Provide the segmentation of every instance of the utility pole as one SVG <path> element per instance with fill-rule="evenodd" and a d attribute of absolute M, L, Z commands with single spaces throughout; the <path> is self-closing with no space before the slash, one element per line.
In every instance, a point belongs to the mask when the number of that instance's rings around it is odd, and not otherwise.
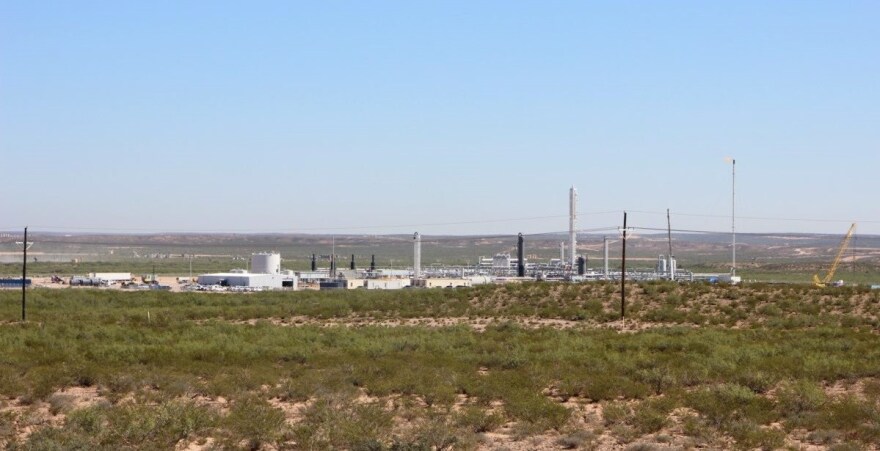
<path fill-rule="evenodd" d="M 26 321 L 26 299 L 27 255 L 27 250 L 33 243 L 27 241 L 27 231 L 28 227 L 26 226 L 24 229 L 24 241 L 20 242 L 16 242 L 15 244 L 21 244 L 23 249 L 23 254 L 22 277 L 21 281 L 22 285 L 22 322 Z"/>
<path fill-rule="evenodd" d="M 735 222 L 735 166 L 736 160 L 729 157 L 727 159 L 732 165 L 732 196 L 731 209 L 732 213 L 731 218 L 732 244 L 732 261 L 731 276 L 736 276 L 736 245 Z"/>
<path fill-rule="evenodd" d="M 673 260 L 674 260 L 672 247 L 671 228 L 670 210 L 667 208 L 667 214 L 668 236 L 668 265 L 669 277 L 672 282 L 675 278 L 675 273 L 673 267 Z"/>
<path fill-rule="evenodd" d="M 23 254 L 22 282 L 22 312 L 21 310 L 22 317 L 21 321 L 24 322 L 26 321 L 26 280 L 27 254 L 28 245 L 27 232 L 27 225 L 24 229 Z"/>

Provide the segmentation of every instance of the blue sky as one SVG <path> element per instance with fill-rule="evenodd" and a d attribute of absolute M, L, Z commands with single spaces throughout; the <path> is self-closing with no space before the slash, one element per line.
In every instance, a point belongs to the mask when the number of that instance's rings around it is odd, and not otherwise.
<path fill-rule="evenodd" d="M 880 2 L 814 1 L 659 2 L 501 1 L 387 2 L 34 2 L 0 3 L 0 147 L 4 208 L 0 228 L 132 231 L 273 231 L 393 233 L 532 233 L 567 229 L 567 187 L 578 186 L 582 229 L 617 225 L 624 208 L 632 211 L 631 224 L 665 227 L 665 208 L 671 208 L 676 228 L 729 230 L 731 168 L 724 156 L 736 157 L 738 230 L 845 233 L 849 221 L 860 220 L 859 233 L 880 233 L 880 176 Z M 746 218 L 817 219 L 811 221 Z"/>

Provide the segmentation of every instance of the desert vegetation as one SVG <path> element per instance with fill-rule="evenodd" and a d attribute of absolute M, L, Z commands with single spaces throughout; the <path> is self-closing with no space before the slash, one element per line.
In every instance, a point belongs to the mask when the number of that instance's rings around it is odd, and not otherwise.
<path fill-rule="evenodd" d="M 652 282 L 628 285 L 628 320 L 619 321 L 619 285 L 534 283 L 465 289 L 227 294 L 51 290 L 29 291 L 29 323 L 18 324 L 19 292 L 0 291 L 0 442 L 9 449 L 529 449 L 798 448 L 873 449 L 880 440 L 880 349 L 877 336 L 880 293 L 863 289 L 775 285 L 721 286 Z"/>

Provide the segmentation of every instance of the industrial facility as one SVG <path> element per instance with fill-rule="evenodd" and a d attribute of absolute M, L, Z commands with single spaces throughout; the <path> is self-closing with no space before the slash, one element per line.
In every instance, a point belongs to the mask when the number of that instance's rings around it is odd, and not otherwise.
<path fill-rule="evenodd" d="M 339 268 L 340 256 L 336 254 L 335 237 L 330 255 L 320 255 L 320 259 L 330 262 L 324 267 L 319 267 L 317 254 L 311 254 L 311 268 L 307 271 L 283 270 L 281 254 L 277 252 L 259 252 L 251 254 L 246 268 L 186 277 L 178 277 L 176 287 L 186 290 L 213 291 L 246 291 L 316 289 L 325 290 L 354 289 L 456 288 L 493 283 L 506 283 L 537 280 L 579 282 L 628 279 L 635 280 L 663 280 L 678 281 L 713 280 L 735 283 L 740 279 L 733 274 L 695 274 L 679 267 L 672 248 L 671 226 L 668 226 L 668 253 L 659 255 L 653 268 L 635 270 L 611 269 L 609 262 L 609 249 L 612 244 L 620 243 L 624 250 L 627 237 L 625 223 L 620 237 L 603 237 L 601 245 L 601 258 L 588 260 L 585 250 L 596 253 L 596 244 L 578 246 L 578 234 L 584 232 L 578 229 L 578 191 L 572 185 L 568 191 L 569 220 L 566 241 L 560 241 L 558 258 L 538 258 L 534 255 L 526 256 L 527 237 L 520 233 L 510 238 L 516 240 L 515 246 L 499 241 L 499 248 L 493 256 L 480 256 L 474 265 L 455 265 L 443 264 L 437 261 L 423 268 L 423 245 L 431 245 L 432 241 L 424 241 L 422 233 L 416 232 L 411 236 L 412 252 L 411 266 L 401 268 L 379 268 L 376 264 L 376 254 L 371 255 L 369 267 L 357 268 L 355 262 L 356 256 L 352 255 L 347 268 Z M 130 272 L 113 273 L 91 273 L 86 276 L 74 276 L 69 279 L 69 286 L 110 287 L 118 284 L 126 288 L 165 289 L 171 287 L 159 284 L 155 274 L 143 277 L 144 285 L 135 280 Z M 852 228 L 842 246 L 837 260 L 825 279 L 815 283 L 828 284 L 852 233 Z M 21 286 L 21 281 L 7 280 L 2 286 Z M 63 283 L 60 278 L 53 277 L 52 283 Z M 564 236 L 565 232 L 559 232 L 556 238 Z"/>

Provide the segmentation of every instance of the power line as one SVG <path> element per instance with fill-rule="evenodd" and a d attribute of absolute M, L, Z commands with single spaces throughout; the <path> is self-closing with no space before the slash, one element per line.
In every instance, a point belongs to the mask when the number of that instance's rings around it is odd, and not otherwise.
<path fill-rule="evenodd" d="M 424 223 L 321 227 L 274 229 L 171 229 L 149 228 L 91 227 L 77 227 L 42 225 L 29 226 L 31 230 L 70 232 L 80 231 L 94 233 L 137 233 L 198 234 L 202 233 L 255 234 L 293 234 L 315 232 L 351 231 L 382 229 L 411 229 L 429 227 L 507 223 L 565 218 L 569 215 L 548 215 L 542 216 L 479 220 L 471 220 Z M 847 223 L 880 224 L 880 220 L 863 220 L 816 218 L 737 216 L 738 219 L 757 221 L 779 221 L 815 223 Z M 716 214 L 676 213 L 675 216 L 725 219 L 730 216 Z M 666 211 L 634 210 L 626 210 L 631 213 L 665 216 Z M 620 213 L 614 210 L 578 213 L 582 216 L 596 216 Z M 677 229 L 676 232 L 701 233 L 727 233 L 719 231 Z M 590 229 L 580 229 L 577 233 L 587 233 L 617 229 L 610 227 Z M 568 233 L 566 231 L 527 234 L 523 236 L 535 236 Z M 10 231 L 18 227 L 7 226 L 0 229 Z"/>
<path fill-rule="evenodd" d="M 296 233 L 316 231 L 356 230 L 409 228 L 464 225 L 484 224 L 568 218 L 568 215 L 549 215 L 541 216 L 495 219 L 454 221 L 446 222 L 397 224 L 344 226 L 297 228 L 275 229 L 178 229 L 144 228 L 96 227 L 76 227 L 41 225 L 31 226 L 31 229 L 38 228 L 44 230 L 76 231 L 111 232 L 177 233 Z M 592 216 L 616 213 L 616 211 L 594 211 L 582 213 L 580 215 Z M 3 227 L 3 229 L 14 229 L 14 227 Z"/>
<path fill-rule="evenodd" d="M 757 220 L 768 221 L 781 221 L 804 222 L 835 223 L 850 223 L 855 222 L 857 223 L 880 224 L 880 220 L 863 220 L 841 219 L 798 218 L 780 217 L 769 217 L 747 216 L 737 215 L 737 219 Z M 716 218 L 729 219 L 730 215 L 710 214 L 680 213 L 676 211 L 675 216 L 695 217 Z M 657 215 L 665 215 L 665 212 L 640 210 L 626 210 L 630 212 Z"/>

